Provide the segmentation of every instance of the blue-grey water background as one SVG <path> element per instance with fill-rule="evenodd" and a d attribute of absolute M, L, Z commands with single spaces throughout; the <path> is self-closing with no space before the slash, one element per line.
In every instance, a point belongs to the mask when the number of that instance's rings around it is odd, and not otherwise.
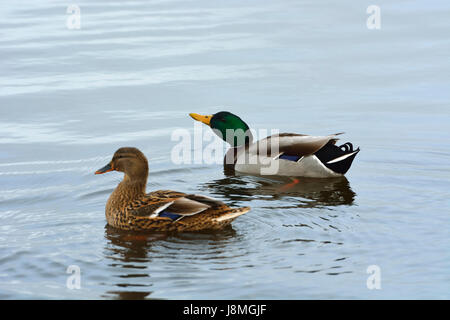
<path fill-rule="evenodd" d="M 28 1 L 1 1 L 0 14 L 0 299 L 139 299 L 339 299 L 450 298 L 449 202 L 450 170 L 450 76 L 450 1 L 288 1 L 212 0 L 180 1 L 165 0 L 105 1 Z M 258 177 L 225 175 L 220 164 L 174 164 L 169 156 L 176 143 L 170 139 L 175 129 L 194 130 L 188 112 L 211 113 L 225 109 L 240 115 L 252 128 L 320 135 L 345 131 L 342 142 L 349 141 L 362 148 L 345 180 L 301 180 L 298 186 L 283 192 L 284 181 Z M 104 206 L 109 195 L 122 176 L 117 172 L 95 177 L 94 171 L 108 162 L 115 149 L 122 146 L 138 146 L 151 161 L 148 190 L 170 189 L 213 196 L 236 206 L 252 206 L 252 211 L 236 220 L 232 228 L 215 233 L 159 235 L 137 238 L 105 227 Z M 381 7 L 381 30 L 368 30 L 366 7 L 374 4 Z M 81 8 L 81 29 L 67 29 L 67 5 L 76 4 Z M 81 290 L 66 288 L 69 265 L 79 265 L 81 272 Z M 367 289 L 368 266 L 377 264 L 381 271 L 381 289 Z"/>

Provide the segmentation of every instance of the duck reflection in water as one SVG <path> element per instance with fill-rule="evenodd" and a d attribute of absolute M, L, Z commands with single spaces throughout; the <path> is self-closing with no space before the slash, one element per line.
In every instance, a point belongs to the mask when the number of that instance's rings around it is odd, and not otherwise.
<path fill-rule="evenodd" d="M 107 225 L 105 227 L 105 237 L 107 240 L 107 244 L 105 248 L 105 257 L 111 261 L 107 264 L 117 270 L 116 275 L 113 279 L 120 279 L 114 284 L 119 290 L 106 291 L 104 298 L 124 300 L 135 300 L 148 299 L 152 292 L 147 289 L 154 284 L 148 281 L 150 277 L 148 268 L 145 264 L 151 261 L 148 256 L 151 247 L 151 243 L 155 240 L 164 238 L 164 234 L 146 234 L 129 232 L 117 229 Z"/>
<path fill-rule="evenodd" d="M 206 191 L 213 195 L 219 195 L 231 201 L 252 201 L 257 200 L 276 201 L 285 198 L 289 198 L 291 204 L 294 198 L 300 202 L 295 207 L 309 208 L 318 207 L 346 205 L 352 205 L 355 199 L 356 195 L 352 190 L 349 182 L 346 177 L 328 178 L 323 179 L 313 178 L 294 178 L 275 176 L 266 177 L 262 176 L 245 175 L 229 170 L 224 170 L 226 178 L 211 181 L 200 186 L 199 190 Z"/>
<path fill-rule="evenodd" d="M 218 254 L 222 254 L 216 249 L 223 247 L 221 250 L 226 250 L 226 243 L 233 240 L 236 235 L 236 231 L 230 226 L 220 230 L 189 232 L 181 233 L 155 232 L 149 233 L 133 231 L 125 231 L 106 225 L 105 232 L 106 243 L 104 257 L 110 261 L 108 265 L 117 270 L 116 275 L 113 279 L 120 279 L 112 285 L 119 289 L 107 291 L 104 295 L 105 298 L 113 299 L 128 300 L 153 299 L 149 296 L 154 292 L 148 290 L 158 278 L 151 273 L 162 267 L 160 263 L 172 263 L 171 259 L 183 258 L 179 248 L 181 248 L 188 252 L 197 251 L 204 252 L 205 248 L 215 251 L 212 259 Z M 167 242 L 172 245 L 166 246 Z"/>

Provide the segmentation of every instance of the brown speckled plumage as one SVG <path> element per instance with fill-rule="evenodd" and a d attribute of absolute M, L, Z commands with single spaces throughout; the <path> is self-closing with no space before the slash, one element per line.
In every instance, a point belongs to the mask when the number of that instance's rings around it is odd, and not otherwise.
<path fill-rule="evenodd" d="M 109 225 L 123 230 L 144 231 L 175 231 L 179 232 L 188 231 L 197 231 L 211 229 L 220 229 L 230 224 L 236 217 L 249 211 L 250 207 L 236 208 L 231 208 L 221 201 L 201 195 L 187 194 L 169 190 L 160 190 L 146 194 L 145 190 L 148 176 L 148 165 L 146 157 L 137 148 L 119 148 L 109 164 L 95 173 L 99 174 L 114 170 L 124 172 L 124 178 L 109 197 L 105 210 L 106 218 Z M 178 215 L 177 219 L 157 216 L 166 209 L 170 212 Z"/>

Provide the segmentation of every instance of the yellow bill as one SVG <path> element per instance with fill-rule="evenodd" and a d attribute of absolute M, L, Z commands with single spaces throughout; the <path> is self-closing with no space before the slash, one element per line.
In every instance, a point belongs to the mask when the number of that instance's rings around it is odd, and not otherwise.
<path fill-rule="evenodd" d="M 212 115 L 202 115 L 194 113 L 191 113 L 189 114 L 194 120 L 199 121 L 209 126 L 210 126 L 210 122 L 212 117 Z"/>

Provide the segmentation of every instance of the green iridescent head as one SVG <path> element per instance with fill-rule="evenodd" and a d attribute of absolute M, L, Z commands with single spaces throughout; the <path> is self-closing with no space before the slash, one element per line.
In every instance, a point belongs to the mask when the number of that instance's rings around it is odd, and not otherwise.
<path fill-rule="evenodd" d="M 215 133 L 225 141 L 229 143 L 233 147 L 237 147 L 252 142 L 252 136 L 248 125 L 239 117 L 229 112 L 222 111 L 212 115 L 208 115 L 206 116 L 193 113 L 189 114 L 192 118 L 205 124 L 211 127 Z"/>

